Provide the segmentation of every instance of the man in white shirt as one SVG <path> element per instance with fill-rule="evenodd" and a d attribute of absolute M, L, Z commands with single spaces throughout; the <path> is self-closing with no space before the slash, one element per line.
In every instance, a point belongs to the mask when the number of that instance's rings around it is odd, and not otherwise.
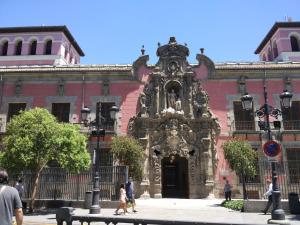
<path fill-rule="evenodd" d="M 264 210 L 262 210 L 262 211 L 265 215 L 272 204 L 272 197 L 273 187 L 272 183 L 270 179 L 267 179 L 266 181 L 268 186 L 268 190 L 267 191 L 264 195 L 266 197 L 268 197 L 268 201 L 266 206 Z"/>

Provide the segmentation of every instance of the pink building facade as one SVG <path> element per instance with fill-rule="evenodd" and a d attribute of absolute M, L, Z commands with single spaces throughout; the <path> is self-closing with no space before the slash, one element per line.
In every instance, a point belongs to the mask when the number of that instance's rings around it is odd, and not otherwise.
<path fill-rule="evenodd" d="M 280 122 L 280 130 L 271 120 L 272 136 L 282 144 L 282 152 L 278 159 L 284 163 L 292 159 L 300 159 L 300 59 L 297 55 L 300 51 L 291 51 L 290 36 L 296 37 L 299 45 L 300 23 L 296 27 L 280 28 L 284 25 L 276 23 L 267 37 L 272 41 L 263 41 L 257 51 L 262 61 L 245 63 L 215 63 L 204 54 L 204 50 L 196 56 L 198 65 L 191 65 L 185 60 L 189 53 L 187 48 L 177 43 L 174 37 L 169 43 L 160 47 L 157 54 L 160 67 L 146 64 L 150 56 L 143 54 L 131 65 L 116 65 L 76 66 L 84 54 L 66 27 L 56 27 L 22 28 L 0 29 L 0 73 L 1 87 L 0 110 L 1 132 L 5 133 L 6 123 L 21 109 L 30 109 L 36 107 L 46 108 L 56 116 L 60 122 L 81 123 L 80 112 L 83 106 L 88 106 L 91 110 L 90 120 L 95 120 L 100 102 L 102 116 L 106 117 L 110 106 L 115 105 L 121 110 L 117 113 L 116 135 L 130 135 L 134 133 L 131 127 L 133 120 L 135 126 L 143 125 L 155 121 L 163 125 L 166 133 L 176 125 L 169 126 L 168 121 L 176 121 L 180 126 L 173 130 L 174 138 L 168 142 L 157 143 L 149 141 L 145 148 L 148 158 L 145 162 L 145 176 L 140 186 L 139 195 L 148 195 L 152 197 L 174 197 L 197 198 L 210 196 L 223 196 L 224 176 L 234 185 L 234 196 L 241 197 L 240 179 L 229 167 L 224 158 L 222 144 L 233 136 L 247 140 L 259 154 L 259 162 L 268 162 L 268 158 L 263 154 L 262 146 L 266 141 L 266 136 L 259 126 L 255 111 L 264 104 L 263 91 L 264 81 L 267 87 L 269 104 L 280 109 L 280 95 L 284 89 L 293 93 L 292 108 L 284 115 L 279 116 L 276 120 Z M 189 179 L 182 181 L 174 181 L 183 194 L 178 196 L 166 188 L 165 160 L 173 156 L 179 162 L 174 166 Z M 251 113 L 242 110 L 240 97 L 247 92 L 252 94 L 254 101 L 254 107 Z M 300 168 L 282 164 L 287 168 L 286 175 L 291 183 L 300 178 Z M 271 60 L 263 59 L 269 46 L 275 39 L 277 45 L 278 55 Z M 148 141 L 163 129 L 151 125 L 152 132 L 134 135 L 144 141 L 148 134 Z M 254 184 L 260 187 L 268 176 L 258 164 L 257 179 Z M 180 102 L 180 107 L 170 105 L 168 96 L 173 88 L 176 93 L 176 97 Z M 100 147 L 108 151 L 112 133 L 108 133 Z M 178 129 L 181 127 L 189 127 L 191 135 L 187 137 Z M 159 160 L 158 173 L 150 171 L 155 160 Z M 253 196 L 261 197 L 263 190 L 257 188 L 252 192 Z M 32 39 L 37 41 L 36 54 L 32 55 Z M 51 39 L 51 54 L 45 54 L 47 43 Z M 23 41 L 20 55 L 15 52 L 19 41 Z M 180 48 L 179 56 L 172 55 L 172 47 Z M 170 148 L 177 140 L 182 149 Z M 97 143 L 91 138 L 90 149 L 94 149 Z M 200 143 L 192 138 L 198 135 L 203 139 Z M 158 78 L 165 85 L 157 85 Z M 113 129 L 108 122 L 106 130 Z M 147 96 L 144 103 L 142 92 Z M 153 153 L 159 151 L 163 157 Z M 207 95 L 208 100 L 200 100 Z M 205 142 L 210 146 L 206 150 Z M 197 171 L 192 170 L 196 164 Z M 196 100 L 199 93 L 200 101 Z M 195 109 L 198 102 L 199 109 Z M 158 144 L 161 149 L 155 148 Z M 167 50 L 168 56 L 164 55 Z"/>
<path fill-rule="evenodd" d="M 34 27 L 4 28 L 0 28 L 0 57 L 0 65 L 9 65 L 13 66 L 24 65 L 59 65 L 80 64 L 80 57 L 85 55 L 71 34 L 65 26 L 59 26 L 47 27 L 43 26 L 41 27 Z"/>

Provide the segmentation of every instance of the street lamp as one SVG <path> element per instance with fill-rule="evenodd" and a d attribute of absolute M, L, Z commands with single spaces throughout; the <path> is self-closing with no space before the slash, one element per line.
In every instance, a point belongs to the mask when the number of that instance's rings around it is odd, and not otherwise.
<path fill-rule="evenodd" d="M 259 121 L 264 123 L 263 130 L 267 131 L 268 137 L 268 141 L 272 141 L 272 138 L 269 117 L 271 116 L 277 119 L 279 115 L 283 114 L 280 110 L 269 105 L 268 104 L 268 99 L 266 87 L 266 74 L 265 72 L 263 89 L 264 91 L 264 105 L 259 108 L 259 109 L 255 111 L 256 116 L 258 116 L 259 120 L 263 119 L 263 121 Z M 275 166 L 276 161 L 275 163 L 274 159 L 271 163 L 272 173 L 272 184 L 273 188 L 272 197 L 273 209 L 271 215 L 271 220 L 285 220 L 285 214 L 281 206 L 281 194 L 278 186 L 277 179 L 277 174 Z M 282 108 L 288 108 L 291 106 L 291 102 L 292 94 L 286 90 L 280 95 L 281 103 Z M 243 109 L 248 110 L 252 110 L 252 102 L 253 98 L 247 93 L 241 97 Z"/>
<path fill-rule="evenodd" d="M 100 210 L 101 210 L 99 202 L 100 196 L 100 170 L 99 172 L 100 166 L 100 137 L 104 137 L 105 135 L 105 129 L 102 128 L 101 119 L 101 102 L 97 105 L 99 110 L 95 110 L 99 113 L 96 117 L 96 121 L 94 122 L 88 121 L 88 114 L 89 114 L 91 110 L 87 107 L 86 106 L 81 109 L 81 115 L 82 121 L 85 126 L 89 126 L 94 128 L 95 125 L 97 129 L 92 131 L 92 135 L 96 133 L 97 141 L 95 155 L 95 159 L 93 177 L 93 184 L 92 201 L 92 205 L 91 205 L 89 213 L 92 214 L 100 214 Z M 111 120 L 112 118 L 115 123 L 116 113 L 119 109 L 115 106 L 112 106 L 110 109 L 110 114 Z"/>

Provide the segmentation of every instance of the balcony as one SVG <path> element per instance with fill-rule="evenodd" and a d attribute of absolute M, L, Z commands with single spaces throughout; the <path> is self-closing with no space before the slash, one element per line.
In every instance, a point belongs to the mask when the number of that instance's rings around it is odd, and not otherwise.
<path fill-rule="evenodd" d="M 231 131 L 255 131 L 255 125 L 254 121 L 234 121 L 232 122 Z"/>
<path fill-rule="evenodd" d="M 283 126 L 284 130 L 300 130 L 300 120 L 283 120 L 285 121 L 281 121 L 283 122 Z"/>

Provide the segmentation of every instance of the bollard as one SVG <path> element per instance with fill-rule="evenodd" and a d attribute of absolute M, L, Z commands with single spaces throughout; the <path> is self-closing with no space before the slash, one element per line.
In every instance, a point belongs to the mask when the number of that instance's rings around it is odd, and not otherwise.
<path fill-rule="evenodd" d="M 72 218 L 74 214 L 74 208 L 70 207 L 62 207 L 56 210 L 56 217 L 57 225 L 63 225 L 64 220 L 67 224 L 68 225 L 72 225 L 72 220 L 73 222 Z"/>

